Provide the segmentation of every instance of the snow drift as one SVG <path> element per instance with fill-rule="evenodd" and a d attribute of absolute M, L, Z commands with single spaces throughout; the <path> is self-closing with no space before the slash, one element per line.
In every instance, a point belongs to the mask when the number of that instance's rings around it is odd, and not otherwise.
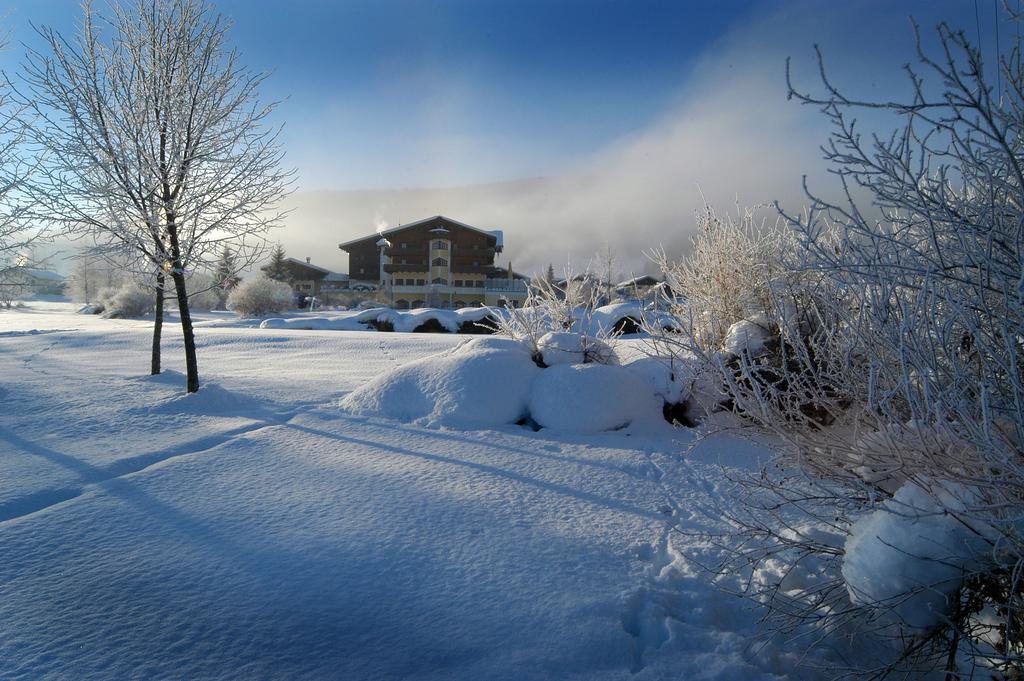
<path fill-rule="evenodd" d="M 656 404 L 650 385 L 637 375 L 622 367 L 592 363 L 588 364 L 562 364 L 546 369 L 535 379 L 529 398 L 529 414 L 540 426 L 563 432 L 585 434 L 623 428 L 646 416 L 660 414 L 660 405 Z"/>
<path fill-rule="evenodd" d="M 367 383 L 343 399 L 341 405 L 353 414 L 379 416 L 426 425 L 465 428 L 477 428 L 515 423 L 526 416 L 530 386 L 539 369 L 524 346 L 509 339 L 477 339 L 444 354 L 409 362 Z"/>

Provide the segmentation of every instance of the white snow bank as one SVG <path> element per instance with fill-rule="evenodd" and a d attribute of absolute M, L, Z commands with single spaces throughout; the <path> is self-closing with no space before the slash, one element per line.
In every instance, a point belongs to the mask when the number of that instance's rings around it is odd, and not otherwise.
<path fill-rule="evenodd" d="M 606 343 L 593 337 L 571 332 L 550 332 L 541 337 L 538 342 L 538 348 L 545 364 L 550 367 L 560 364 L 579 364 L 593 362 L 608 364 L 618 364 L 614 351 Z"/>
<path fill-rule="evenodd" d="M 972 527 L 973 523 L 962 517 L 966 501 L 975 495 L 971 490 L 953 483 L 934 484 L 930 494 L 918 485 L 907 483 L 881 508 L 856 521 L 846 542 L 842 571 L 852 602 L 863 605 L 891 605 L 899 618 L 910 627 L 926 629 L 940 623 L 952 605 L 949 598 L 959 586 L 965 574 L 981 568 L 989 558 L 993 528 Z"/>
<path fill-rule="evenodd" d="M 529 396 L 529 409 L 531 417 L 542 427 L 569 433 L 593 433 L 626 427 L 643 417 L 661 418 L 661 405 L 657 403 L 650 385 L 639 376 L 620 366 L 597 364 L 561 364 L 543 370 L 535 380 Z"/>
<path fill-rule="evenodd" d="M 467 343 L 451 352 L 410 362 L 367 383 L 342 400 L 342 407 L 357 415 L 378 416 L 427 425 L 469 429 L 514 423 L 526 415 L 530 386 L 535 376 L 540 370 L 522 345 L 509 339 L 479 339 Z"/>
<path fill-rule="evenodd" d="M 376 307 L 371 309 L 350 311 L 331 316 L 298 315 L 293 317 L 265 319 L 261 324 L 260 328 L 308 330 L 366 330 L 374 324 L 389 323 L 397 332 L 410 332 L 430 320 L 435 320 L 448 331 L 454 333 L 459 331 L 462 324 L 500 317 L 508 313 L 502 308 L 477 307 L 448 310 L 422 308 L 411 310 L 396 310 L 384 307 Z M 679 323 L 668 314 L 645 311 L 642 305 L 634 302 L 614 304 L 600 307 L 592 311 L 576 310 L 574 314 L 575 322 L 569 331 L 593 337 L 607 336 L 624 329 L 620 326 L 627 317 L 639 323 L 646 316 L 663 327 L 676 327 Z M 524 315 L 541 314 L 539 310 L 528 308 L 521 311 Z"/>
<path fill-rule="evenodd" d="M 305 316 L 290 318 L 273 318 L 265 320 L 260 324 L 260 328 L 273 329 L 317 330 L 367 330 L 372 324 L 389 324 L 396 332 L 410 332 L 433 319 L 447 331 L 454 333 L 458 332 L 462 324 L 469 322 L 478 322 L 493 316 L 494 311 L 488 308 L 466 308 L 455 310 L 443 310 L 428 308 L 405 310 L 378 307 L 366 310 L 349 312 L 341 315 L 326 317 Z"/>

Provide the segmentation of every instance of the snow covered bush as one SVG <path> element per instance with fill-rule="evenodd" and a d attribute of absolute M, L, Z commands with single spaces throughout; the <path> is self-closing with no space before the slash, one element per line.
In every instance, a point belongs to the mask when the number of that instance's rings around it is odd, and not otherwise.
<path fill-rule="evenodd" d="M 529 395 L 529 414 L 538 425 L 569 433 L 595 433 L 623 428 L 641 419 L 661 419 L 660 403 L 656 403 L 652 387 L 638 375 L 623 367 L 610 365 L 577 363 L 573 364 L 561 364 L 542 370 L 534 381 Z"/>
<path fill-rule="evenodd" d="M 735 343 L 731 371 L 721 374 L 728 393 L 748 420 L 774 433 L 784 445 L 779 465 L 792 474 L 751 476 L 728 516 L 743 547 L 730 569 L 758 570 L 772 561 L 791 566 L 809 557 L 822 563 L 827 585 L 786 591 L 775 584 L 754 594 L 771 607 L 769 617 L 780 630 L 812 620 L 833 631 L 855 623 L 861 636 L 876 635 L 882 644 L 871 668 L 855 670 L 878 676 L 899 670 L 944 669 L 951 678 L 980 665 L 1005 678 L 1024 673 L 1024 525 L 1024 200 L 1024 151 L 1024 76 L 1017 41 L 1000 61 L 1004 97 L 995 100 L 980 53 L 963 34 L 940 24 L 938 58 L 919 52 L 924 75 L 911 79 L 912 95 L 907 103 L 871 103 L 848 99 L 826 80 L 822 97 L 790 91 L 797 100 L 820 107 L 835 129 L 825 153 L 844 182 L 870 192 L 873 210 L 859 206 L 851 189 L 840 204 L 812 195 L 809 212 L 787 216 L 796 244 L 784 264 L 813 283 L 813 317 L 798 318 L 799 334 L 780 333 L 781 361 L 764 362 L 771 345 L 755 328 L 704 324 L 706 338 L 724 332 Z M 898 114 L 906 123 L 896 133 L 871 139 L 854 127 L 852 113 L 865 108 Z M 800 524 L 847 535 L 843 546 L 792 536 L 790 528 Z"/>
<path fill-rule="evenodd" d="M 292 290 L 287 284 L 270 279 L 261 274 L 247 279 L 233 289 L 228 298 L 228 308 L 243 316 L 252 317 L 260 317 L 281 312 L 293 306 L 293 297 Z"/>
<path fill-rule="evenodd" d="M 128 279 L 120 288 L 113 292 L 101 291 L 100 298 L 103 305 L 103 316 L 109 318 L 140 318 L 153 311 L 154 305 L 154 293 L 152 289 L 141 285 Z"/>
<path fill-rule="evenodd" d="M 586 350 L 611 333 L 611 329 L 595 328 L 592 318 L 598 306 L 598 287 L 578 285 L 571 271 L 567 269 L 564 280 L 565 284 L 561 287 L 549 277 L 538 278 L 532 282 L 526 300 L 521 308 L 505 308 L 494 311 L 494 332 L 522 341 L 529 347 L 535 362 L 540 366 L 546 366 L 541 346 L 542 338 L 550 342 L 557 337 L 559 343 L 570 343 L 579 347 L 584 354 L 584 361 L 591 361 L 596 355 Z M 586 281 L 589 277 L 588 273 L 580 276 Z M 569 335 L 576 336 L 575 340 L 569 341 Z"/>
<path fill-rule="evenodd" d="M 479 428 L 516 423 L 528 415 L 527 403 L 533 379 L 540 370 L 533 361 L 527 347 L 517 341 L 498 338 L 481 338 L 468 342 L 447 353 L 407 363 L 355 390 L 343 399 L 341 406 L 354 414 L 380 416 L 427 425 L 466 428 Z"/>
<path fill-rule="evenodd" d="M 813 417 L 829 422 L 836 417 L 807 400 L 805 371 L 829 357 L 815 347 L 822 326 L 831 323 L 820 304 L 829 289 L 827 279 L 816 272 L 797 267 L 790 257 L 799 247 L 797 236 L 781 219 L 770 225 L 757 208 L 744 209 L 737 218 L 720 216 L 708 205 L 697 217 L 699 229 L 687 258 L 671 262 L 663 251 L 653 254 L 675 296 L 663 301 L 669 315 L 644 313 L 642 326 L 650 337 L 651 356 L 672 358 L 672 363 L 689 367 L 693 383 L 702 387 L 694 393 L 700 405 L 693 413 L 730 409 L 742 411 L 750 405 L 736 393 L 757 395 L 765 391 L 781 393 Z M 794 357 L 808 358 L 807 367 L 799 366 Z"/>
<path fill-rule="evenodd" d="M 734 324 L 753 317 L 763 320 L 769 328 L 778 325 L 784 292 L 797 286 L 802 278 L 783 261 L 785 254 L 796 248 L 796 238 L 781 220 L 770 226 L 757 207 L 743 210 L 737 219 L 731 216 L 721 217 L 709 205 L 697 216 L 698 232 L 692 239 L 690 257 L 671 262 L 663 251 L 653 254 L 676 297 L 671 303 L 672 311 L 681 322 L 686 333 L 686 342 L 703 353 L 712 353 L 722 348 L 729 330 Z"/>
<path fill-rule="evenodd" d="M 638 426 L 650 427 L 654 424 L 667 428 L 662 419 L 662 398 L 651 378 L 651 372 L 610 364 L 561 361 L 549 367 L 538 367 L 529 344 L 497 335 L 473 339 L 448 352 L 399 366 L 352 392 L 342 400 L 341 406 L 352 414 L 384 417 L 431 426 L 471 429 L 513 424 L 530 425 L 563 433 L 586 434 Z"/>
<path fill-rule="evenodd" d="M 613 364 L 617 363 L 615 354 L 611 347 L 604 341 L 585 334 L 564 331 L 562 332 L 550 332 L 541 337 L 537 343 L 537 351 L 543 364 L 548 367 L 560 364 L 583 364 L 590 363 Z"/>

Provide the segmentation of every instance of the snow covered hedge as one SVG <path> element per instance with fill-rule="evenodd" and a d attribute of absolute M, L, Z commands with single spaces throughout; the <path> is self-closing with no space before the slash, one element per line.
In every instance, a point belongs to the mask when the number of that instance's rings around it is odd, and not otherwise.
<path fill-rule="evenodd" d="M 679 401 L 687 393 L 666 363 L 638 359 L 622 364 L 611 346 L 590 338 L 590 346 L 602 348 L 584 364 L 582 351 L 557 349 L 559 359 L 546 368 L 539 365 L 528 343 L 504 337 L 492 336 L 470 340 L 446 353 L 405 364 L 358 388 L 343 399 L 341 405 L 352 414 L 390 418 L 424 425 L 470 429 L 529 423 L 558 432 L 584 434 L 611 430 L 665 427 L 663 408 L 667 400 Z"/>
<path fill-rule="evenodd" d="M 525 308 L 510 310 L 503 308 L 476 307 L 453 310 L 426 308 L 410 310 L 398 310 L 382 307 L 346 312 L 330 316 L 301 316 L 289 318 L 272 318 L 264 320 L 260 327 L 270 329 L 321 330 L 371 330 L 405 332 L 441 332 L 470 334 L 493 333 L 501 321 L 513 314 L 537 320 L 538 328 L 542 329 L 537 338 L 554 331 L 596 338 L 616 334 L 621 331 L 636 332 L 641 319 L 649 315 L 637 302 L 604 306 L 590 311 L 579 310 L 567 329 L 542 317 L 544 311 Z M 674 323 L 670 315 L 663 313 L 656 316 L 666 325 Z"/>

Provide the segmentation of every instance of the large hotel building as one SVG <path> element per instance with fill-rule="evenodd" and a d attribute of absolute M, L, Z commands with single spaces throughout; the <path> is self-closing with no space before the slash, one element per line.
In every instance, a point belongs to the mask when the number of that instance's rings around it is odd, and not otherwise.
<path fill-rule="evenodd" d="M 442 216 L 433 216 L 340 244 L 339 248 L 349 253 L 349 287 L 372 286 L 381 291 L 391 305 L 398 309 L 425 307 L 454 309 L 470 306 L 520 306 L 527 294 L 527 280 L 510 269 L 496 266 L 494 257 L 503 251 L 503 234 L 501 230 L 485 230 Z"/>

